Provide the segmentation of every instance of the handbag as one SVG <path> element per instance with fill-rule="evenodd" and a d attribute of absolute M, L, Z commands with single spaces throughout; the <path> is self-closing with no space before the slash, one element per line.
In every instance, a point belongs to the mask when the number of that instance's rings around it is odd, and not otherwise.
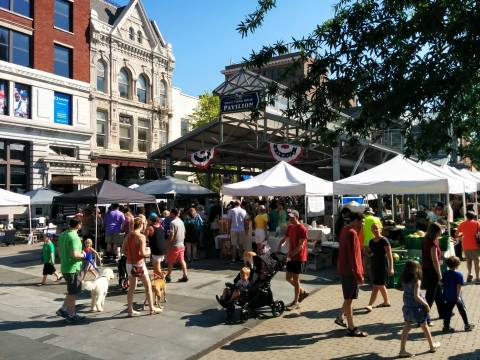
<path fill-rule="evenodd" d="M 135 277 L 142 277 L 144 274 L 144 268 L 142 264 L 141 266 L 135 265 L 133 263 L 131 271 L 131 275 Z"/>

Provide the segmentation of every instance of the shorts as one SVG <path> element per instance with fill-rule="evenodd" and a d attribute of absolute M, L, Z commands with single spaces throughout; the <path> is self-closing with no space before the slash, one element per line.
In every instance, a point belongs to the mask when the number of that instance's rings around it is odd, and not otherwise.
<path fill-rule="evenodd" d="M 160 263 L 164 261 L 165 259 L 165 255 L 151 255 L 151 258 L 152 264 Z"/>
<path fill-rule="evenodd" d="M 133 266 L 132 264 L 126 263 L 127 276 L 129 277 L 132 276 L 131 274 Z M 143 262 L 142 267 L 143 267 L 144 275 L 147 275 L 148 277 L 148 270 L 146 266 L 145 262 Z M 137 266 L 139 266 L 138 264 Z"/>
<path fill-rule="evenodd" d="M 43 270 L 43 275 L 51 275 L 55 273 L 56 271 L 56 270 L 55 266 L 51 263 L 44 263 Z"/>
<path fill-rule="evenodd" d="M 105 240 L 107 244 L 112 243 L 116 246 L 118 247 L 119 245 L 120 247 L 123 245 L 124 237 L 122 234 L 118 233 L 106 233 L 105 236 Z"/>
<path fill-rule="evenodd" d="M 63 275 L 65 280 L 67 284 L 67 291 L 68 295 L 76 295 L 80 293 L 82 289 L 82 284 L 81 279 L 80 272 L 75 272 L 77 273 L 64 273 Z"/>
<path fill-rule="evenodd" d="M 263 243 L 266 239 L 266 234 L 264 229 L 255 229 L 255 243 L 259 244 Z"/>
<path fill-rule="evenodd" d="M 466 260 L 473 261 L 478 261 L 480 256 L 480 250 L 464 250 Z"/>
<path fill-rule="evenodd" d="M 251 246 L 245 246 L 247 241 L 247 236 L 244 230 L 239 232 L 235 231 L 231 231 L 230 236 L 231 245 L 236 247 L 240 247 L 244 249 L 242 250 L 247 250 L 251 248 Z"/>
<path fill-rule="evenodd" d="M 341 279 L 342 286 L 343 296 L 345 300 L 356 299 L 358 298 L 359 288 L 358 284 L 356 280 L 353 276 L 342 276 Z"/>
<path fill-rule="evenodd" d="M 292 261 L 288 261 L 286 267 L 286 272 L 295 274 L 299 274 L 302 273 L 302 267 L 304 263 L 304 262 L 296 260 L 290 260 Z"/>
<path fill-rule="evenodd" d="M 183 247 L 171 247 L 168 251 L 167 257 L 167 261 L 168 265 L 173 265 L 177 263 L 178 262 L 183 262 L 184 260 L 184 254 L 185 248 Z"/>

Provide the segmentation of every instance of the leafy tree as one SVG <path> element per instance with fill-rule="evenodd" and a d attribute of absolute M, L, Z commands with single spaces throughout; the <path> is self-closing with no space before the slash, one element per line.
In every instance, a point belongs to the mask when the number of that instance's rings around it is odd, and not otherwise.
<path fill-rule="evenodd" d="M 208 123 L 220 115 L 220 102 L 219 97 L 212 94 L 206 91 L 204 94 L 200 95 L 199 99 L 199 103 L 197 107 L 194 111 L 192 116 L 194 120 L 193 124 L 193 128 L 201 126 Z"/>
<path fill-rule="evenodd" d="M 301 79 L 283 94 L 290 98 L 292 106 L 286 114 L 314 127 L 324 143 L 335 144 L 340 134 L 350 139 L 367 138 L 373 132 L 394 126 L 401 129 L 406 138 L 406 154 L 424 159 L 443 150 L 450 153 L 458 149 L 462 155 L 469 156 L 480 164 L 480 6 L 478 0 L 341 0 L 335 7 L 333 18 L 319 25 L 301 39 L 293 39 L 288 43 L 281 41 L 252 52 L 248 59 L 248 66 L 261 67 L 273 57 L 293 51 L 301 52 L 302 60 L 311 59 L 310 71 L 305 79 Z M 269 10 L 276 6 L 276 0 L 259 0 L 257 9 L 246 17 L 238 26 L 238 30 L 244 37 L 259 28 Z M 358 118 L 340 118 L 337 109 L 348 106 L 348 100 L 358 97 L 361 108 Z M 272 88 L 270 94 L 279 89 Z"/>

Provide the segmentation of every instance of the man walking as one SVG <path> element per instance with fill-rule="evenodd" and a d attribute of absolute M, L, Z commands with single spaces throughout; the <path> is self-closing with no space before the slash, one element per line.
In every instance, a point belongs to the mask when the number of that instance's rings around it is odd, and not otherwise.
<path fill-rule="evenodd" d="M 476 216 L 474 212 L 468 211 L 466 214 L 466 220 L 460 223 L 457 230 L 455 236 L 457 240 L 462 235 L 462 248 L 465 254 L 465 257 L 467 261 L 467 269 L 468 271 L 467 282 L 472 282 L 473 278 L 472 273 L 472 264 L 473 262 L 475 273 L 475 282 L 480 283 L 479 268 L 480 270 L 479 262 L 480 250 L 477 244 L 476 236 L 480 229 L 480 223 L 476 220 Z"/>
<path fill-rule="evenodd" d="M 82 250 L 82 244 L 78 232 L 81 227 L 81 221 L 75 218 L 70 219 L 69 228 L 60 235 L 58 242 L 58 248 L 61 264 L 61 271 L 67 284 L 67 294 L 65 298 L 63 306 L 55 313 L 64 318 L 69 322 L 74 323 L 84 320 L 84 317 L 77 315 L 75 306 L 76 296 L 82 291 L 82 286 L 80 272 L 82 261 L 84 259 L 85 255 Z"/>
<path fill-rule="evenodd" d="M 187 266 L 184 257 L 185 248 L 184 244 L 185 236 L 185 227 L 183 222 L 178 216 L 178 210 L 173 208 L 170 212 L 170 217 L 171 219 L 168 239 L 169 247 L 167 254 L 168 271 L 165 280 L 167 282 L 171 282 L 171 274 L 174 266 L 178 261 L 181 265 L 183 276 L 177 281 L 182 282 L 188 282 L 187 270 Z"/>
<path fill-rule="evenodd" d="M 249 250 L 251 246 L 247 246 L 246 241 L 247 237 L 245 229 L 246 227 L 245 222 L 247 215 L 246 211 L 240 207 L 240 201 L 234 201 L 233 208 L 228 211 L 227 215 L 229 226 L 228 226 L 231 244 L 231 249 L 232 263 L 236 263 L 237 254 L 238 249 L 245 251 Z"/>
<path fill-rule="evenodd" d="M 352 304 L 353 300 L 358 298 L 359 285 L 363 283 L 363 269 L 362 262 L 361 247 L 358 235 L 362 228 L 363 220 L 363 215 L 358 213 L 352 213 L 350 217 L 350 224 L 342 229 L 339 236 L 339 252 L 337 260 L 337 270 L 341 278 L 342 288 L 344 300 L 343 304 L 335 321 L 336 324 L 347 328 L 349 336 L 358 337 L 366 337 L 368 334 L 359 330 L 353 323 L 353 317 Z M 347 323 L 346 325 L 342 316 L 346 315 Z"/>
<path fill-rule="evenodd" d="M 285 241 L 289 240 L 289 249 L 287 258 L 286 279 L 294 288 L 294 299 L 291 304 L 287 306 L 286 310 L 289 311 L 300 308 L 299 302 L 300 303 L 310 294 L 300 287 L 300 272 L 301 274 L 303 264 L 307 261 L 307 230 L 305 226 L 299 222 L 299 214 L 297 210 L 293 210 L 287 214 L 290 221 L 284 237 L 280 242 L 277 251 L 278 253 L 285 242 Z"/>
<path fill-rule="evenodd" d="M 105 239 L 107 248 L 107 252 L 112 256 L 117 256 L 117 260 L 120 256 L 120 249 L 123 244 L 124 237 L 121 234 L 122 226 L 125 221 L 125 217 L 123 213 L 119 210 L 119 204 L 112 204 L 105 218 Z"/>

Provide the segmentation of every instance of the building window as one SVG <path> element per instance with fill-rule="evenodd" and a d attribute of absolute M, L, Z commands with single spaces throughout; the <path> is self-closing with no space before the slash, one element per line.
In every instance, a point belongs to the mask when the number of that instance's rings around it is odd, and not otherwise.
<path fill-rule="evenodd" d="M 183 136 L 187 134 L 190 130 L 190 124 L 188 119 L 182 118 L 181 121 L 181 136 Z"/>
<path fill-rule="evenodd" d="M 147 87 L 148 81 L 147 81 L 145 76 L 144 75 L 140 75 L 137 82 L 137 93 L 138 101 L 145 103 L 147 102 Z"/>
<path fill-rule="evenodd" d="M 162 108 L 166 108 L 167 106 L 167 86 L 165 81 L 161 81 L 160 83 L 159 90 L 159 97 L 160 107 Z"/>
<path fill-rule="evenodd" d="M 150 121 L 147 119 L 139 119 L 138 122 L 138 151 L 143 152 L 147 152 L 148 146 L 148 135 L 150 131 Z"/>
<path fill-rule="evenodd" d="M 167 144 L 168 140 L 167 127 L 166 123 L 161 122 L 160 125 L 160 132 L 159 136 L 160 146 L 163 146 Z"/>
<path fill-rule="evenodd" d="M 0 0 L 0 8 L 3 8 L 14 12 L 24 16 L 31 17 L 31 1 L 29 0 Z"/>
<path fill-rule="evenodd" d="M 143 42 L 143 33 L 140 31 L 138 31 L 137 34 L 138 38 L 138 42 L 141 43 Z"/>
<path fill-rule="evenodd" d="M 121 98 L 129 98 L 130 88 L 130 77 L 128 71 L 124 68 L 122 68 L 119 73 L 118 78 L 119 93 Z"/>
<path fill-rule="evenodd" d="M 31 44 L 31 36 L 2 27 L 0 27 L 0 60 L 11 62 L 22 66 L 31 67 L 31 58 L 30 54 Z"/>
<path fill-rule="evenodd" d="M 9 85 L 8 81 L 2 80 L 0 80 L 0 115 L 8 115 L 9 111 Z"/>
<path fill-rule="evenodd" d="M 99 61 L 98 60 L 96 70 L 97 68 L 97 91 L 106 92 L 106 90 L 105 85 L 106 85 L 105 81 L 106 73 L 106 69 L 105 65 L 103 61 Z"/>
<path fill-rule="evenodd" d="M 0 139 L 0 188 L 20 193 L 27 191 L 28 183 L 27 161 L 29 152 L 28 151 L 28 144 L 10 140 Z"/>
<path fill-rule="evenodd" d="M 71 32 L 73 31 L 72 26 L 72 6 L 73 6 L 72 2 L 65 0 L 55 0 L 54 21 L 55 27 Z"/>
<path fill-rule="evenodd" d="M 68 125 L 72 125 L 72 99 L 71 95 L 66 94 L 58 92 L 54 92 L 54 123 L 59 124 Z"/>
<path fill-rule="evenodd" d="M 105 140 L 106 131 L 107 117 L 108 116 L 106 111 L 97 110 L 96 131 L 96 141 L 97 147 L 105 148 L 106 143 Z"/>
<path fill-rule="evenodd" d="M 129 29 L 129 36 L 130 40 L 134 41 L 135 39 L 135 32 L 133 28 L 131 26 Z"/>
<path fill-rule="evenodd" d="M 120 140 L 119 144 L 121 150 L 131 150 L 131 133 L 132 121 L 131 117 L 122 115 L 121 114 L 119 119 L 120 125 Z"/>
<path fill-rule="evenodd" d="M 53 155 L 59 156 L 66 157 L 76 158 L 76 153 L 75 148 L 69 147 L 65 147 L 61 146 L 51 145 L 50 147 L 49 145 L 50 153 Z"/>
<path fill-rule="evenodd" d="M 72 77 L 72 50 L 69 48 L 56 44 L 54 46 L 54 74 L 70 78 Z"/>
<path fill-rule="evenodd" d="M 14 90 L 14 116 L 24 118 L 30 118 L 31 93 L 30 86 L 22 84 L 15 83 Z"/>

